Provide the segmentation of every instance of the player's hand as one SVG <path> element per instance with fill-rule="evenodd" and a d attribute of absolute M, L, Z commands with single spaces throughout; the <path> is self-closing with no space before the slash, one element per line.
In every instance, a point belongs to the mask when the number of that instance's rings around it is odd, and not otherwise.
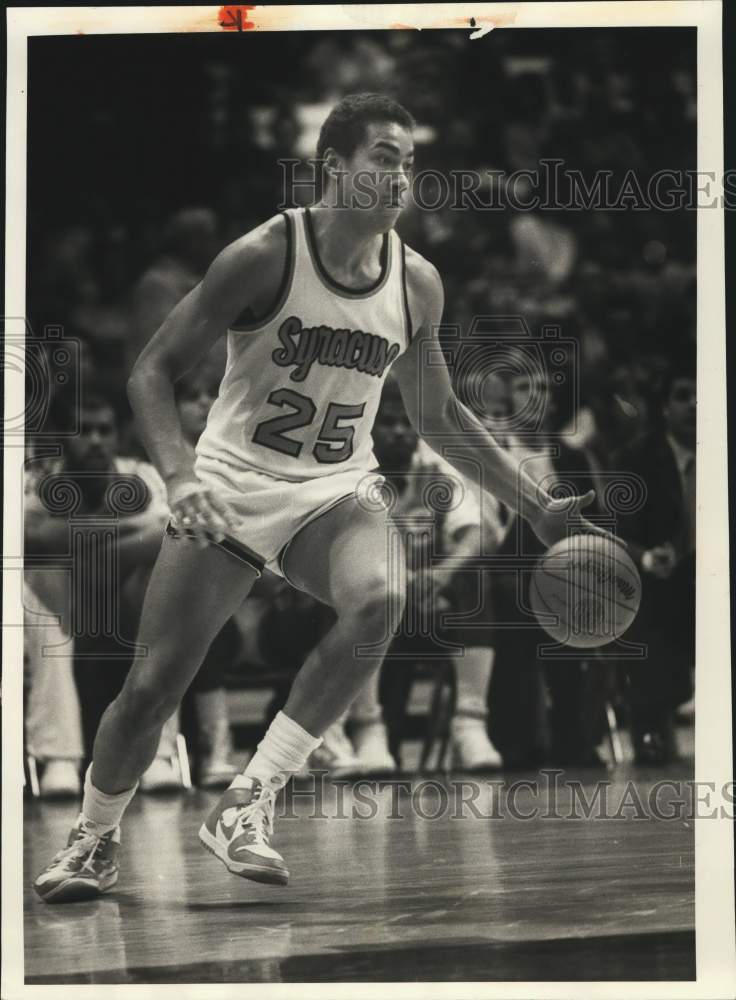
<path fill-rule="evenodd" d="M 234 528 L 234 520 L 226 505 L 193 474 L 188 474 L 171 478 L 167 483 L 168 500 L 172 519 L 172 525 L 177 534 L 191 533 L 200 547 L 205 547 L 209 541 L 222 541 L 228 531 Z"/>
<path fill-rule="evenodd" d="M 587 520 L 580 512 L 595 500 L 595 492 L 591 489 L 585 495 L 547 500 L 543 509 L 534 519 L 530 519 L 531 526 L 540 540 L 548 547 L 572 534 L 592 534 L 607 538 L 625 547 L 625 543 L 611 533 Z"/>

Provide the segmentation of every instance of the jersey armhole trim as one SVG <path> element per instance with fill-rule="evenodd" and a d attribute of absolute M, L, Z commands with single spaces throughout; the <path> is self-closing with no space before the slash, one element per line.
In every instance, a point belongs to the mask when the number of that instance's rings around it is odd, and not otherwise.
<path fill-rule="evenodd" d="M 248 314 L 252 315 L 252 309 L 248 306 L 241 315 L 229 328 L 234 332 L 251 332 L 262 328 L 276 317 L 286 301 L 290 292 L 293 279 L 295 254 L 295 243 L 293 231 L 293 220 L 287 212 L 278 213 L 284 218 L 286 227 L 286 251 L 282 276 L 273 305 L 262 317 L 252 319 L 246 318 Z"/>
<path fill-rule="evenodd" d="M 411 345 L 413 338 L 413 333 L 411 315 L 409 306 L 406 273 L 406 248 L 404 242 L 401 240 L 401 277 L 403 301 L 405 315 L 407 348 Z"/>

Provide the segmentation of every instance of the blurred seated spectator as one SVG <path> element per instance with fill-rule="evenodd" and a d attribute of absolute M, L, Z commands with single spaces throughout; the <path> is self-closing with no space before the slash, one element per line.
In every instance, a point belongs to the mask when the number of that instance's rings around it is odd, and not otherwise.
<path fill-rule="evenodd" d="M 488 735 L 488 698 L 494 660 L 492 578 L 488 570 L 464 567 L 466 560 L 491 557 L 500 538 L 499 505 L 420 440 L 413 459 L 408 488 L 400 496 L 396 511 L 408 548 L 408 601 L 415 621 L 423 618 L 428 635 L 416 635 L 403 628 L 388 651 L 382 686 L 386 703 L 391 699 L 390 689 L 397 680 L 410 685 L 411 678 L 396 655 L 413 653 L 418 661 L 425 654 L 445 656 L 453 664 L 455 679 L 455 702 L 450 724 L 451 766 L 466 771 L 486 771 L 500 768 L 503 760 Z M 394 733 L 390 744 L 398 750 Z M 428 532 L 428 514 L 434 524 Z"/>
<path fill-rule="evenodd" d="M 132 292 L 131 315 L 131 334 L 128 341 L 128 355 L 127 372 L 131 369 L 136 359 L 151 338 L 181 299 L 199 283 L 217 251 L 217 218 L 209 208 L 183 208 L 172 216 L 164 231 L 162 253 L 141 276 Z M 214 374 L 223 374 L 225 353 L 224 337 L 208 355 Z"/>
<path fill-rule="evenodd" d="M 530 570 L 514 569 L 494 573 L 497 614 L 497 658 L 492 678 L 490 703 L 491 735 L 508 767 L 598 765 L 603 763 L 595 749 L 603 734 L 603 679 L 599 672 L 590 668 L 590 658 L 583 659 L 575 653 L 568 659 L 546 660 L 539 653 L 540 646 L 553 642 L 528 611 Z M 557 408 L 546 372 L 518 373 L 509 376 L 512 430 L 505 434 L 505 444 L 523 464 L 524 471 L 554 495 L 585 494 L 593 485 L 590 465 L 584 453 L 569 447 L 554 432 Z M 499 548 L 499 555 L 528 559 L 542 554 L 544 547 L 526 521 L 510 512 L 505 537 Z"/>
<path fill-rule="evenodd" d="M 463 650 L 453 656 L 456 676 L 456 703 L 450 731 L 453 766 L 465 770 L 490 770 L 502 766 L 502 756 L 489 737 L 489 702 L 493 669 L 496 657 L 494 574 L 491 570 L 462 569 L 464 555 L 492 560 L 504 537 L 510 513 L 502 503 L 463 478 L 464 492 L 462 502 L 448 511 L 444 524 L 445 550 L 453 556 L 454 565 L 444 589 L 454 612 L 465 612 L 462 625 L 446 629 L 448 638 L 463 645 Z M 508 387 L 505 380 L 482 362 L 456 379 L 456 394 L 502 446 L 504 428 L 509 415 Z M 445 465 L 445 473 L 457 479 L 458 473 Z M 449 571 L 439 568 L 440 575 Z"/>
<path fill-rule="evenodd" d="M 315 102 L 330 107 L 345 94 L 360 91 L 383 91 L 390 87 L 395 68 L 395 60 L 383 44 L 361 33 L 344 35 L 331 33 L 304 52 L 305 66 L 305 81 L 309 80 L 314 90 L 312 97 Z M 303 148 L 303 155 L 311 156 L 316 145 L 316 135 L 306 136 Z"/>
<path fill-rule="evenodd" d="M 550 287 L 560 285 L 571 276 L 575 263 L 577 251 L 575 235 L 569 227 L 541 212 L 522 211 L 513 215 L 509 226 L 512 243 L 517 256 L 518 275 L 533 276 Z M 516 196 L 523 202 L 528 195 L 516 192 Z"/>
<path fill-rule="evenodd" d="M 646 486 L 639 504 L 629 513 L 623 513 L 617 531 L 629 544 L 629 553 L 638 565 L 642 579 L 642 599 L 640 612 L 626 635 L 626 640 L 647 644 L 646 659 L 625 661 L 636 761 L 643 764 L 667 764 L 677 756 L 674 722 L 675 709 L 691 697 L 691 673 L 695 664 L 696 378 L 694 363 L 686 360 L 674 363 L 663 382 L 660 401 L 661 419 L 655 426 L 613 456 L 610 469 L 636 474 Z"/>
<path fill-rule="evenodd" d="M 583 389 L 586 401 L 563 427 L 565 442 L 576 449 L 584 450 L 589 459 L 595 478 L 608 468 L 611 455 L 651 427 L 651 405 L 648 391 L 645 387 L 656 374 L 653 366 L 640 361 L 635 364 L 609 363 L 606 372 L 600 377 L 585 383 Z"/>
<path fill-rule="evenodd" d="M 61 614 L 52 612 L 26 579 L 23 592 L 24 614 L 24 674 L 27 697 L 25 711 L 25 730 L 26 752 L 40 764 L 39 789 L 43 798 L 77 796 L 81 794 L 80 770 L 84 754 L 80 710 L 74 678 L 70 640 L 59 623 Z M 31 571 L 27 576 L 35 579 L 36 588 L 44 593 L 48 601 L 58 609 L 64 604 L 65 580 L 52 578 L 62 575 L 49 572 L 41 573 Z"/>
<path fill-rule="evenodd" d="M 80 704 L 86 756 L 90 758 L 92 745 L 102 714 L 121 688 L 133 658 L 135 637 L 147 576 L 157 555 L 168 514 L 165 488 L 152 465 L 117 456 L 117 421 L 114 409 L 104 397 L 85 392 L 78 411 L 79 426 L 73 434 L 77 414 L 75 400 L 70 399 L 59 430 L 64 432 L 61 458 L 40 462 L 32 459 L 26 466 L 24 526 L 27 567 L 34 575 L 34 557 L 49 563 L 49 556 L 71 564 L 63 630 L 71 637 L 70 647 Z M 176 715 L 164 727 L 157 756 L 141 779 L 142 791 L 178 787 L 181 780 L 173 764 L 178 723 Z"/>

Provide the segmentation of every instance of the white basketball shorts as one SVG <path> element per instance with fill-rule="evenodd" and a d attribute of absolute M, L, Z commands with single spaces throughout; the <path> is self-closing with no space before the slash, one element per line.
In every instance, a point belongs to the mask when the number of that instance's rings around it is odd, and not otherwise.
<path fill-rule="evenodd" d="M 219 546 L 251 565 L 260 576 L 264 567 L 285 578 L 282 562 L 286 547 L 303 528 L 345 500 L 356 498 L 367 510 L 376 512 L 382 509 L 380 486 L 386 481 L 378 472 L 362 469 L 352 469 L 302 481 L 282 480 L 252 468 L 244 469 L 210 458 L 198 457 L 195 466 L 196 475 L 233 513 L 236 526 Z M 166 532 L 174 534 L 170 524 Z"/>

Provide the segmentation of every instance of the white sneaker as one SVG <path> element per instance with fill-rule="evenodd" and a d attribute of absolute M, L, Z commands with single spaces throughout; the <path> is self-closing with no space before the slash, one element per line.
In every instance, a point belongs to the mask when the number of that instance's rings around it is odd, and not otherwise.
<path fill-rule="evenodd" d="M 343 723 L 338 721 L 328 728 L 323 734 L 323 743 L 315 749 L 300 774 L 307 775 L 313 770 L 326 770 L 330 778 L 344 778 L 358 776 L 364 774 L 364 766 L 356 756 L 352 745 L 345 732 Z"/>
<path fill-rule="evenodd" d="M 356 757 L 362 766 L 364 773 L 375 775 L 392 773 L 397 769 L 397 765 L 389 750 L 386 727 L 382 721 L 355 724 L 353 740 Z"/>
<path fill-rule="evenodd" d="M 462 770 L 475 771 L 497 770 L 503 766 L 502 758 L 488 737 L 486 726 L 486 719 L 484 715 L 467 715 L 459 713 L 451 719 L 451 741 L 453 766 Z"/>
<path fill-rule="evenodd" d="M 63 798 L 76 797 L 81 794 L 81 785 L 78 762 L 71 759 L 52 758 L 48 760 L 43 769 L 39 783 L 40 797 L 45 798 Z"/>
<path fill-rule="evenodd" d="M 223 863 L 231 873 L 255 881 L 268 884 L 284 885 L 288 883 L 289 873 L 282 857 L 270 844 L 273 828 L 275 793 L 256 779 L 247 778 L 242 787 L 228 788 L 202 824 L 199 833 L 200 842 Z"/>
<path fill-rule="evenodd" d="M 72 902 L 93 899 L 112 888 L 118 880 L 118 864 L 117 855 L 120 843 L 120 827 L 103 833 L 95 832 L 94 824 L 88 825 L 78 820 L 70 834 L 65 848 L 55 855 L 50 864 L 34 880 L 34 889 L 43 900 L 50 903 Z"/>
<path fill-rule="evenodd" d="M 172 758 L 157 756 L 142 776 L 140 780 L 140 791 L 148 793 L 154 793 L 179 790 L 183 787 L 178 767 Z"/>

